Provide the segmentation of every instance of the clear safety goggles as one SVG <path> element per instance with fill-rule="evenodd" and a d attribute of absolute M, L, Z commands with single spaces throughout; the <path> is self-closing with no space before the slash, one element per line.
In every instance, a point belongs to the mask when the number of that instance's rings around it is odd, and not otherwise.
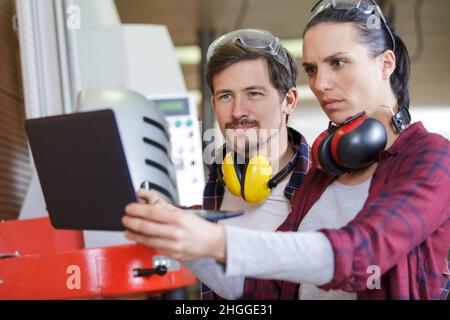
<path fill-rule="evenodd" d="M 208 62 L 220 47 L 228 43 L 238 42 L 243 46 L 262 50 L 268 53 L 274 57 L 276 61 L 283 65 L 290 71 L 290 67 L 287 55 L 283 49 L 280 40 L 268 31 L 257 29 L 241 29 L 223 35 L 218 38 L 209 46 L 206 57 Z"/>
<path fill-rule="evenodd" d="M 380 28 L 380 21 L 386 29 L 391 39 L 392 43 L 392 50 L 395 51 L 396 45 L 394 35 L 389 27 L 386 19 L 380 8 L 374 0 L 321 0 L 312 8 L 310 17 L 308 23 L 316 16 L 323 11 L 331 7 L 336 10 L 352 10 L 356 9 L 362 12 L 368 16 L 368 28 Z"/>

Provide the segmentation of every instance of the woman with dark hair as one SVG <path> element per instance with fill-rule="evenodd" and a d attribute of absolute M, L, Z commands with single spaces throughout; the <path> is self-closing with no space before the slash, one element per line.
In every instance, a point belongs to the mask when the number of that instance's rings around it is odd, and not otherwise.
<path fill-rule="evenodd" d="M 429 133 L 420 122 L 410 124 L 408 87 L 410 68 L 408 53 L 404 44 L 391 28 L 374 1 L 344 1 L 324 0 L 315 6 L 305 29 L 303 47 L 303 67 L 309 78 L 309 84 L 330 122 L 329 128 L 318 137 L 313 146 L 314 168 L 309 172 L 297 194 L 293 211 L 275 233 L 239 229 L 209 223 L 164 203 L 153 192 L 146 195 L 150 205 L 132 204 L 127 207 L 124 222 L 128 238 L 159 249 L 169 256 L 182 261 L 210 257 L 223 264 L 223 274 L 230 276 L 247 275 L 241 295 L 234 298 L 287 299 L 436 299 L 447 297 L 449 274 L 447 256 L 450 245 L 450 148 L 448 140 L 436 134 Z"/>

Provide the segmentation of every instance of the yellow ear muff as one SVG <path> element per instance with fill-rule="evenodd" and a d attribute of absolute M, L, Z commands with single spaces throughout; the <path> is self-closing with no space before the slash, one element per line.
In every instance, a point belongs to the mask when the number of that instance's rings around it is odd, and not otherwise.
<path fill-rule="evenodd" d="M 266 157 L 258 155 L 253 157 L 249 162 L 245 173 L 244 190 L 244 199 L 248 202 L 256 204 L 263 202 L 268 197 L 270 193 L 270 189 L 268 183 L 272 176 L 272 169 L 270 163 Z"/>
<path fill-rule="evenodd" d="M 223 180 L 225 184 L 230 192 L 231 193 L 236 196 L 241 196 L 241 184 L 235 170 L 235 167 L 232 155 L 229 153 L 224 157 L 222 165 Z"/>

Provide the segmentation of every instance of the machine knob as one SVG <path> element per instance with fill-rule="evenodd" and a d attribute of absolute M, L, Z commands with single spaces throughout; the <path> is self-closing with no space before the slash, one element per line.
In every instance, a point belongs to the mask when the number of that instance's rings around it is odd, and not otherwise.
<path fill-rule="evenodd" d="M 156 274 L 160 276 L 162 276 L 166 274 L 168 270 L 166 266 L 162 265 L 159 265 L 154 268 L 148 269 L 133 269 L 134 277 L 139 277 L 150 276 L 154 274 Z"/>

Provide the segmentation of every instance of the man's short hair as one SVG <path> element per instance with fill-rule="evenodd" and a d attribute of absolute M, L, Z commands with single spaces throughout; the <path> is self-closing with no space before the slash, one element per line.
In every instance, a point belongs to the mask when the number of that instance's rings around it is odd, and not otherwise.
<path fill-rule="evenodd" d="M 209 60 L 206 67 L 206 77 L 207 83 L 212 93 L 214 93 L 213 80 L 214 75 L 231 65 L 238 62 L 248 60 L 254 60 L 263 58 L 268 62 L 269 75 L 271 83 L 277 90 L 281 98 L 284 97 L 289 90 L 291 88 L 296 86 L 296 82 L 298 70 L 295 60 L 289 52 L 283 48 L 280 49 L 285 51 L 288 58 L 289 68 L 290 70 L 284 65 L 276 60 L 274 56 L 265 50 L 244 46 L 238 42 L 229 42 L 216 49 L 215 53 Z"/>

